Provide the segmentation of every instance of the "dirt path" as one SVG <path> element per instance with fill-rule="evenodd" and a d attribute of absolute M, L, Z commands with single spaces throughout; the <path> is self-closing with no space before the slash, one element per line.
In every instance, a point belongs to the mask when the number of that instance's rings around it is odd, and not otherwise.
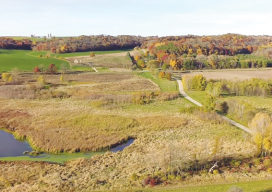
<path fill-rule="evenodd" d="M 185 93 L 181 80 L 177 80 L 179 86 L 179 90 L 181 94 L 182 94 L 184 98 L 190 101 L 198 106 L 201 106 L 202 108 L 203 105 L 190 97 Z M 251 133 L 251 130 L 248 128 L 228 118 L 227 117 L 220 114 L 219 114 L 223 119 L 227 121 L 231 124 L 249 133 Z"/>

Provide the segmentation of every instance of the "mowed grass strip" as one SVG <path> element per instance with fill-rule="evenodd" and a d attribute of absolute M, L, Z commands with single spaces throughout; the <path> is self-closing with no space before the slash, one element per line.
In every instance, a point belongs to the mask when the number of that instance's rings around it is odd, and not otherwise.
<path fill-rule="evenodd" d="M 164 78 L 160 78 L 154 75 L 153 75 L 149 72 L 143 72 L 141 73 L 136 73 L 137 75 L 151 80 L 159 86 L 162 91 L 178 91 L 178 86 L 176 81 L 170 81 Z"/>
<path fill-rule="evenodd" d="M 32 71 L 35 67 L 40 65 L 41 63 L 45 66 L 49 66 L 50 64 L 54 64 L 58 67 L 63 63 L 69 63 L 66 61 L 53 58 L 43 58 L 33 57 L 27 54 L 31 51 L 25 50 L 14 50 L 0 49 L 0 72 L 7 71 L 9 71 L 14 68 L 18 68 L 19 70 L 26 71 Z"/>
<path fill-rule="evenodd" d="M 204 104 L 206 95 L 206 92 L 204 91 L 190 91 L 186 90 L 186 92 L 190 97 L 199 102 L 202 104 Z"/>
<path fill-rule="evenodd" d="M 85 56 L 89 56 L 91 52 L 94 52 L 96 56 L 97 55 L 111 54 L 115 53 L 128 52 L 132 50 L 130 49 L 123 49 L 125 50 L 121 50 L 105 51 L 95 51 L 79 52 L 70 53 L 56 54 L 51 54 L 51 57 L 72 57 Z M 45 58 L 47 51 L 40 51 L 34 52 L 34 51 L 29 53 L 30 55 L 38 57 L 39 55 L 43 55 Z"/>
<path fill-rule="evenodd" d="M 134 190 L 124 190 L 121 192 L 126 192 L 130 191 L 137 192 L 135 191 L 148 192 L 155 192 L 153 191 L 160 192 L 225 192 L 229 191 L 230 188 L 234 186 L 238 187 L 242 189 L 246 192 L 271 192 L 272 190 L 272 180 L 266 180 L 264 181 L 260 181 L 244 182 L 229 184 L 214 185 L 202 186 L 188 187 L 178 188 L 158 189 L 154 189 Z"/>

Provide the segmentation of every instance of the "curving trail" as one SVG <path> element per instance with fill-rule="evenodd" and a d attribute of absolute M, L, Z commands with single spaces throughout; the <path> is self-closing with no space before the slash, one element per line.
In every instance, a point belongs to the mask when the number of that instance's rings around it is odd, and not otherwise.
<path fill-rule="evenodd" d="M 184 90 L 183 85 L 181 81 L 182 80 L 177 80 L 179 86 L 179 90 L 182 96 L 186 99 L 190 101 L 198 106 L 202 106 L 200 107 L 204 106 L 200 103 L 196 101 L 187 95 Z M 220 114 L 219 114 L 223 119 L 227 121 L 231 124 L 249 133 L 251 133 L 251 130 L 248 128 L 228 118 L 227 117 Z"/>

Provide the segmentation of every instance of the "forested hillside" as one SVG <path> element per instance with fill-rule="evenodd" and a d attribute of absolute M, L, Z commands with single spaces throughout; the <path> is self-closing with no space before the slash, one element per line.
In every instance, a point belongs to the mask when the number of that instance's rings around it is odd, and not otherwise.
<path fill-rule="evenodd" d="M 66 53 L 75 52 L 94 51 L 111 50 L 122 49 L 126 49 L 133 48 L 142 44 L 145 38 L 138 36 L 129 36 L 125 35 L 117 36 L 109 36 L 99 35 L 97 36 L 84 36 L 65 38 L 56 38 L 50 41 L 41 42 L 37 42 L 36 45 L 33 45 L 33 50 L 36 51 L 50 51 L 53 53 Z"/>
<path fill-rule="evenodd" d="M 169 68 L 169 67 L 176 70 L 182 69 L 186 70 L 201 69 L 214 69 L 237 68 L 247 68 L 266 67 L 272 64 L 271 58 L 272 54 L 272 37 L 268 36 L 247 36 L 235 34 L 225 34 L 227 35 L 211 36 L 195 36 L 191 35 L 187 36 L 176 36 L 156 38 L 146 41 L 142 44 L 142 48 L 147 50 L 147 53 L 143 54 L 141 59 L 137 59 L 140 66 L 142 65 L 142 62 L 150 59 L 155 59 L 160 63 L 160 67 Z"/>

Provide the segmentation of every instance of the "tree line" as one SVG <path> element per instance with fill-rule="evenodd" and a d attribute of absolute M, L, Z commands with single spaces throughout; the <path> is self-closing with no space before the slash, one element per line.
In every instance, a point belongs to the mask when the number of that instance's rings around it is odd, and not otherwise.
<path fill-rule="evenodd" d="M 93 36 L 95 35 L 91 36 L 84 36 L 64 38 L 55 38 L 49 41 L 39 42 L 38 42 L 32 47 L 33 51 L 50 51 L 53 53 L 67 53 L 76 52 L 97 51 L 111 50 L 124 49 L 131 49 L 142 44 L 144 38 L 139 36 L 119 35 L 121 36 L 109 36 L 101 35 Z"/>
<path fill-rule="evenodd" d="M 27 50 L 31 50 L 32 43 L 33 42 L 28 39 L 20 40 L 14 40 L 13 38 L 1 37 L 0 38 L 0 48 L 5 49 L 18 49 Z"/>
<path fill-rule="evenodd" d="M 164 37 L 153 39 L 146 41 L 142 44 L 141 48 L 146 50 L 146 52 L 142 54 L 142 57 L 146 55 L 160 62 L 160 67 L 171 68 L 175 70 L 214 69 L 243 68 L 251 68 L 266 67 L 272 65 L 272 37 L 268 36 L 247 36 L 235 34 L 225 34 L 227 35 L 211 36 L 186 36 Z"/>

